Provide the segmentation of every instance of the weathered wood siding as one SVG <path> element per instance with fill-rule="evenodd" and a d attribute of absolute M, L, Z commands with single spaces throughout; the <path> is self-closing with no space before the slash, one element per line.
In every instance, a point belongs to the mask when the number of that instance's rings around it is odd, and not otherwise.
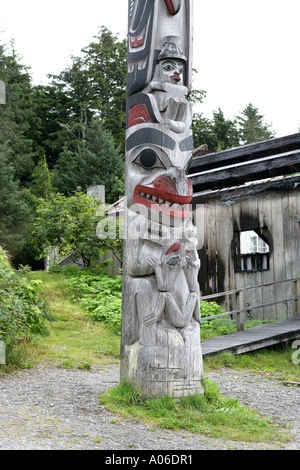
<path fill-rule="evenodd" d="M 198 233 L 199 243 L 198 247 L 200 259 L 202 264 L 199 276 L 199 282 L 202 295 L 206 295 L 293 278 L 300 277 L 299 225 L 300 219 L 300 176 L 285 178 L 278 182 L 254 184 L 247 188 L 218 191 L 205 195 L 201 193 L 196 194 L 194 200 L 195 208 L 194 212 Z M 269 232 L 269 243 L 270 249 L 268 270 L 249 272 L 236 272 L 234 252 L 235 248 L 234 237 L 235 232 L 241 231 L 262 229 L 267 228 Z M 289 283 L 270 287 L 254 289 L 245 292 L 245 306 L 251 306 L 294 297 L 294 283 Z M 295 316 L 295 302 L 290 302 L 251 311 L 249 315 L 251 319 L 274 319 L 283 320 Z M 226 311 L 239 308 L 238 295 L 222 298 L 216 300 Z"/>

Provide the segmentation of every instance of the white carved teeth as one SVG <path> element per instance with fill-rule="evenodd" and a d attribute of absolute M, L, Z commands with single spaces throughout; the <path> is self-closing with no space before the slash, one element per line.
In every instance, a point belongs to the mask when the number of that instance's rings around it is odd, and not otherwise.
<path fill-rule="evenodd" d="M 173 202 L 168 201 L 164 201 L 164 200 L 152 195 L 144 193 L 145 192 L 141 192 L 140 191 L 139 196 L 148 199 L 146 200 L 150 200 L 153 202 L 158 202 L 161 206 L 161 204 L 165 204 L 167 206 L 171 209 L 175 210 L 179 208 L 182 210 L 184 210 L 185 206 L 185 204 L 172 203 Z"/>

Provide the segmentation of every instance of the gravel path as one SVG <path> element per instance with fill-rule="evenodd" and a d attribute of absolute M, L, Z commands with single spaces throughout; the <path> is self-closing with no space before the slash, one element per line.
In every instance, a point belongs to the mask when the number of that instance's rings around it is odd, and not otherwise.
<path fill-rule="evenodd" d="M 112 365 L 103 370 L 94 369 L 90 371 L 57 369 L 50 366 L 44 366 L 0 378 L 0 450 L 90 450 L 95 449 L 106 450 L 223 450 L 300 449 L 300 409 L 299 404 L 300 388 L 288 387 L 278 381 L 270 380 L 260 375 L 226 370 L 209 373 L 209 378 L 219 383 L 223 394 L 229 396 L 238 398 L 243 403 L 277 419 L 281 425 L 289 425 L 287 432 L 293 434 L 294 439 L 286 444 L 253 444 L 209 438 L 185 432 L 174 432 L 155 429 L 135 421 L 121 419 L 98 404 L 97 395 L 118 383 L 119 379 L 119 365 Z"/>

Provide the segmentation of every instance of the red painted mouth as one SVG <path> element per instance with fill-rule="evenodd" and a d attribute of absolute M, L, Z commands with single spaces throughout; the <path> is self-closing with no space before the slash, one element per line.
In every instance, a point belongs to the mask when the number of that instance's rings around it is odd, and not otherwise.
<path fill-rule="evenodd" d="M 188 179 L 188 193 L 185 197 L 178 194 L 173 183 L 170 184 L 169 178 L 159 177 L 154 181 L 154 187 L 139 185 L 134 189 L 133 199 L 135 203 L 141 204 L 157 212 L 160 212 L 172 218 L 181 219 L 189 218 L 190 214 L 189 207 L 193 194 L 192 185 Z"/>
<path fill-rule="evenodd" d="M 181 82 L 181 77 L 178 75 L 175 75 L 171 76 L 171 79 L 179 82 L 180 80 Z"/>

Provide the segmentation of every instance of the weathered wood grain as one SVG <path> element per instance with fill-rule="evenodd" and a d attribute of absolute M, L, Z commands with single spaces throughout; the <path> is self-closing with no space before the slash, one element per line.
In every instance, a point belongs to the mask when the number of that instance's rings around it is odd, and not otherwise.
<path fill-rule="evenodd" d="M 251 160 L 251 161 L 200 172 L 188 176 L 193 186 L 194 192 L 217 189 L 227 187 L 238 186 L 247 182 L 258 180 L 300 172 L 300 150 L 294 151 L 274 156 L 266 157 L 259 160 Z"/>
<path fill-rule="evenodd" d="M 272 155 L 279 154 L 296 150 L 300 148 L 300 133 L 296 133 L 291 135 L 239 147 L 215 153 L 209 153 L 209 154 L 193 158 L 190 168 L 190 174 L 227 165 L 235 164 L 261 158 L 264 158 Z"/>

